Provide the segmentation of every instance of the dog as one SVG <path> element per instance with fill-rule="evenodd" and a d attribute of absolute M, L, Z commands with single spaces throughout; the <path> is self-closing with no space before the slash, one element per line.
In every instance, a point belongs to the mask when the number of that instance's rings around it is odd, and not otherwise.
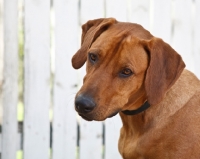
<path fill-rule="evenodd" d="M 161 39 L 153 36 L 150 32 L 146 30 L 139 24 L 124 22 L 119 22 L 113 18 L 102 18 L 100 19 L 90 20 L 82 26 L 82 30 L 81 47 L 72 58 L 72 66 L 77 70 L 86 63 L 86 74 L 83 80 L 83 85 L 75 96 L 75 109 L 82 118 L 89 121 L 95 120 L 102 121 L 119 113 L 123 125 L 120 131 L 120 136 L 118 146 L 121 156 L 125 159 L 200 159 L 200 81 L 194 74 L 187 70 L 181 56 L 168 44 Z"/>

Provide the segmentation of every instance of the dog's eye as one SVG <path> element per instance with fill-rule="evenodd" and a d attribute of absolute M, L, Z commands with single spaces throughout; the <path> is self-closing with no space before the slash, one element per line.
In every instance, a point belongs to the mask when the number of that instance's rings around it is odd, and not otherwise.
<path fill-rule="evenodd" d="M 89 60 L 93 63 L 95 63 L 97 60 L 97 55 L 93 54 L 94 53 L 89 53 Z"/>
<path fill-rule="evenodd" d="M 126 68 L 124 69 L 120 72 L 120 76 L 123 77 L 128 77 L 134 73 L 130 70 L 132 69 Z"/>

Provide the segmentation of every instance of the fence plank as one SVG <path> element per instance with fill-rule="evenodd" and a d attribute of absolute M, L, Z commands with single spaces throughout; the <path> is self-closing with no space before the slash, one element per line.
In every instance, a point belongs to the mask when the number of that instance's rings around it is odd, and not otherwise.
<path fill-rule="evenodd" d="M 120 134 L 120 129 L 122 126 L 122 124 L 121 119 L 119 115 L 116 116 L 108 119 L 106 119 L 105 124 L 105 159 L 120 159 L 122 158 L 118 150 L 118 142 Z"/>
<path fill-rule="evenodd" d="M 55 16 L 55 68 L 54 91 L 54 102 L 53 125 L 53 159 L 74 159 L 76 154 L 77 125 L 76 121 L 76 117 L 74 107 L 74 97 L 77 90 L 76 86 L 77 84 L 77 80 L 76 71 L 72 68 L 71 63 L 71 58 L 74 53 L 79 49 L 77 48 L 78 42 L 78 36 L 74 36 L 78 34 L 78 0 L 64 0 L 66 1 L 60 0 L 54 0 Z"/>
<path fill-rule="evenodd" d="M 153 15 L 152 19 L 153 19 L 152 33 L 153 35 L 161 38 L 168 43 L 172 42 L 171 41 L 172 24 L 171 20 L 171 1 L 166 1 L 154 0 L 153 6 Z"/>
<path fill-rule="evenodd" d="M 18 131 L 17 135 L 16 139 L 17 137 L 16 142 L 16 150 L 21 150 L 22 148 L 22 139 L 23 141 L 22 136 L 23 136 L 21 132 L 20 134 Z M 0 154 L 2 151 L 2 144 L 0 144 Z M 2 134 L 0 134 L 0 143 L 2 140 Z M 16 155 L 16 152 L 15 153 Z M 7 156 L 6 155 L 6 157 L 7 157 Z"/>
<path fill-rule="evenodd" d="M 94 122 L 96 121 L 90 122 L 86 121 L 82 119 L 80 123 L 80 159 L 92 158 L 97 159 L 102 159 L 102 139 L 102 123 L 100 122 Z"/>
<path fill-rule="evenodd" d="M 3 0 L 0 0 L 0 126 L 2 123 L 2 113 L 3 115 L 2 109 L 3 111 L 2 106 L 3 108 L 2 103 L 2 92 L 3 76 L 3 38 L 4 40 L 3 35 Z M 0 144 L 0 148 L 1 150 L 1 146 Z"/>
<path fill-rule="evenodd" d="M 131 8 L 130 15 L 131 13 L 130 18 L 130 20 L 129 21 L 140 24 L 141 25 L 146 29 L 149 30 L 150 28 L 150 1 L 144 0 L 132 0 L 130 6 L 131 4 L 130 10 Z"/>
<path fill-rule="evenodd" d="M 195 74 L 199 77 L 200 80 L 200 61 L 199 63 L 200 57 L 200 42 L 199 44 L 200 40 L 200 16 L 199 18 L 200 12 L 200 2 L 199 0 L 195 0 L 195 16 L 194 21 L 195 19 L 194 28 L 194 48 L 193 46 L 194 50 L 194 58 L 195 62 L 194 60 L 195 70 L 194 69 Z"/>
<path fill-rule="evenodd" d="M 192 5 L 192 0 L 185 0 L 183 4 L 183 1 L 181 0 L 175 0 L 174 3 L 174 14 L 173 26 L 174 30 L 172 38 L 172 45 L 177 52 L 182 55 L 184 62 L 185 60 L 186 66 L 189 70 L 194 71 L 194 62 L 192 54 L 192 31 L 192 9 L 191 11 Z M 184 38 L 184 42 L 183 40 Z"/>
<path fill-rule="evenodd" d="M 49 159 L 49 117 L 50 95 L 50 0 L 36 0 L 38 1 L 30 0 L 25 0 L 24 3 L 25 13 L 24 11 L 25 17 L 24 21 L 25 23 L 25 47 L 24 64 L 25 69 L 24 71 L 25 77 L 24 81 L 25 83 L 24 90 L 25 88 L 24 99 L 25 110 L 24 123 L 24 159 Z"/>
<path fill-rule="evenodd" d="M 18 1 L 16 0 L 12 1 L 4 1 L 4 56 L 4 73 L 3 94 L 3 116 L 2 143 L 2 159 L 12 159 L 16 158 L 17 140 L 17 113 L 18 91 L 18 35 Z"/>
<path fill-rule="evenodd" d="M 127 13 L 128 15 L 127 8 L 127 2 L 123 0 L 108 0 L 110 1 L 105 1 L 106 7 L 105 11 L 106 15 L 106 17 L 111 17 L 115 18 L 119 21 L 127 21 L 128 19 Z"/>
<path fill-rule="evenodd" d="M 86 122 L 88 121 L 81 120 L 80 125 L 80 131 L 81 129 L 80 136 L 80 159 L 92 158 L 97 159 L 101 159 L 102 157 L 102 123 L 100 122 Z M 105 16 L 104 13 L 104 3 L 103 1 L 85 0 L 81 0 L 80 3 L 81 8 L 80 9 L 80 20 L 81 24 L 82 24 L 92 19 L 101 18 Z M 81 80 L 83 77 L 83 72 L 82 75 Z"/>
<path fill-rule="evenodd" d="M 86 0 L 81 0 L 80 3 L 81 3 L 80 6 L 81 4 L 80 13 L 80 23 L 83 24 L 89 20 L 92 20 L 93 19 L 105 17 L 104 11 L 105 13 L 104 2 L 102 1 Z"/>

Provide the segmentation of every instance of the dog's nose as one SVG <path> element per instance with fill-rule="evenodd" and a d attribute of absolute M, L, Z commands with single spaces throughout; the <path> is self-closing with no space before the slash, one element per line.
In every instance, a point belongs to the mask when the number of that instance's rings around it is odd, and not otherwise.
<path fill-rule="evenodd" d="M 77 111 L 81 113 L 85 113 L 83 114 L 91 112 L 95 107 L 96 105 L 92 98 L 88 96 L 80 95 L 76 97 L 75 102 L 75 106 Z"/>

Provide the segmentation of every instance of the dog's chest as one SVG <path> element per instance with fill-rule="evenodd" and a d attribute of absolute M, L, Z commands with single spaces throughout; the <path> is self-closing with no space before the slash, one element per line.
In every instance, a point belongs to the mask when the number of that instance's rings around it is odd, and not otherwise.
<path fill-rule="evenodd" d="M 148 132 L 143 135 L 139 135 L 135 133 L 135 134 L 132 132 L 123 130 L 123 127 L 121 130 L 121 134 L 120 136 L 118 145 L 120 154 L 122 155 L 123 159 L 155 159 L 155 156 L 151 154 L 157 154 L 158 156 L 158 152 L 154 151 L 157 149 L 158 143 L 154 141 L 160 140 L 157 138 L 160 138 L 158 134 L 153 137 L 151 131 L 149 134 Z M 149 137 L 150 136 L 152 137 Z"/>
<path fill-rule="evenodd" d="M 131 159 L 135 158 L 139 159 L 143 159 L 141 155 L 139 154 L 138 149 L 139 148 L 138 141 L 139 139 L 136 134 L 135 134 L 125 131 L 122 127 L 121 131 L 121 135 L 120 136 L 118 145 L 120 154 L 122 155 L 123 159 Z"/>
<path fill-rule="evenodd" d="M 119 143 L 119 151 L 123 158 L 124 159 L 146 159 L 150 157 L 152 153 L 152 149 L 150 144 L 148 143 L 153 143 L 149 140 L 150 141 L 144 141 L 143 137 L 131 137 L 133 138 L 128 137 L 126 138 L 122 136 L 120 136 Z"/>

